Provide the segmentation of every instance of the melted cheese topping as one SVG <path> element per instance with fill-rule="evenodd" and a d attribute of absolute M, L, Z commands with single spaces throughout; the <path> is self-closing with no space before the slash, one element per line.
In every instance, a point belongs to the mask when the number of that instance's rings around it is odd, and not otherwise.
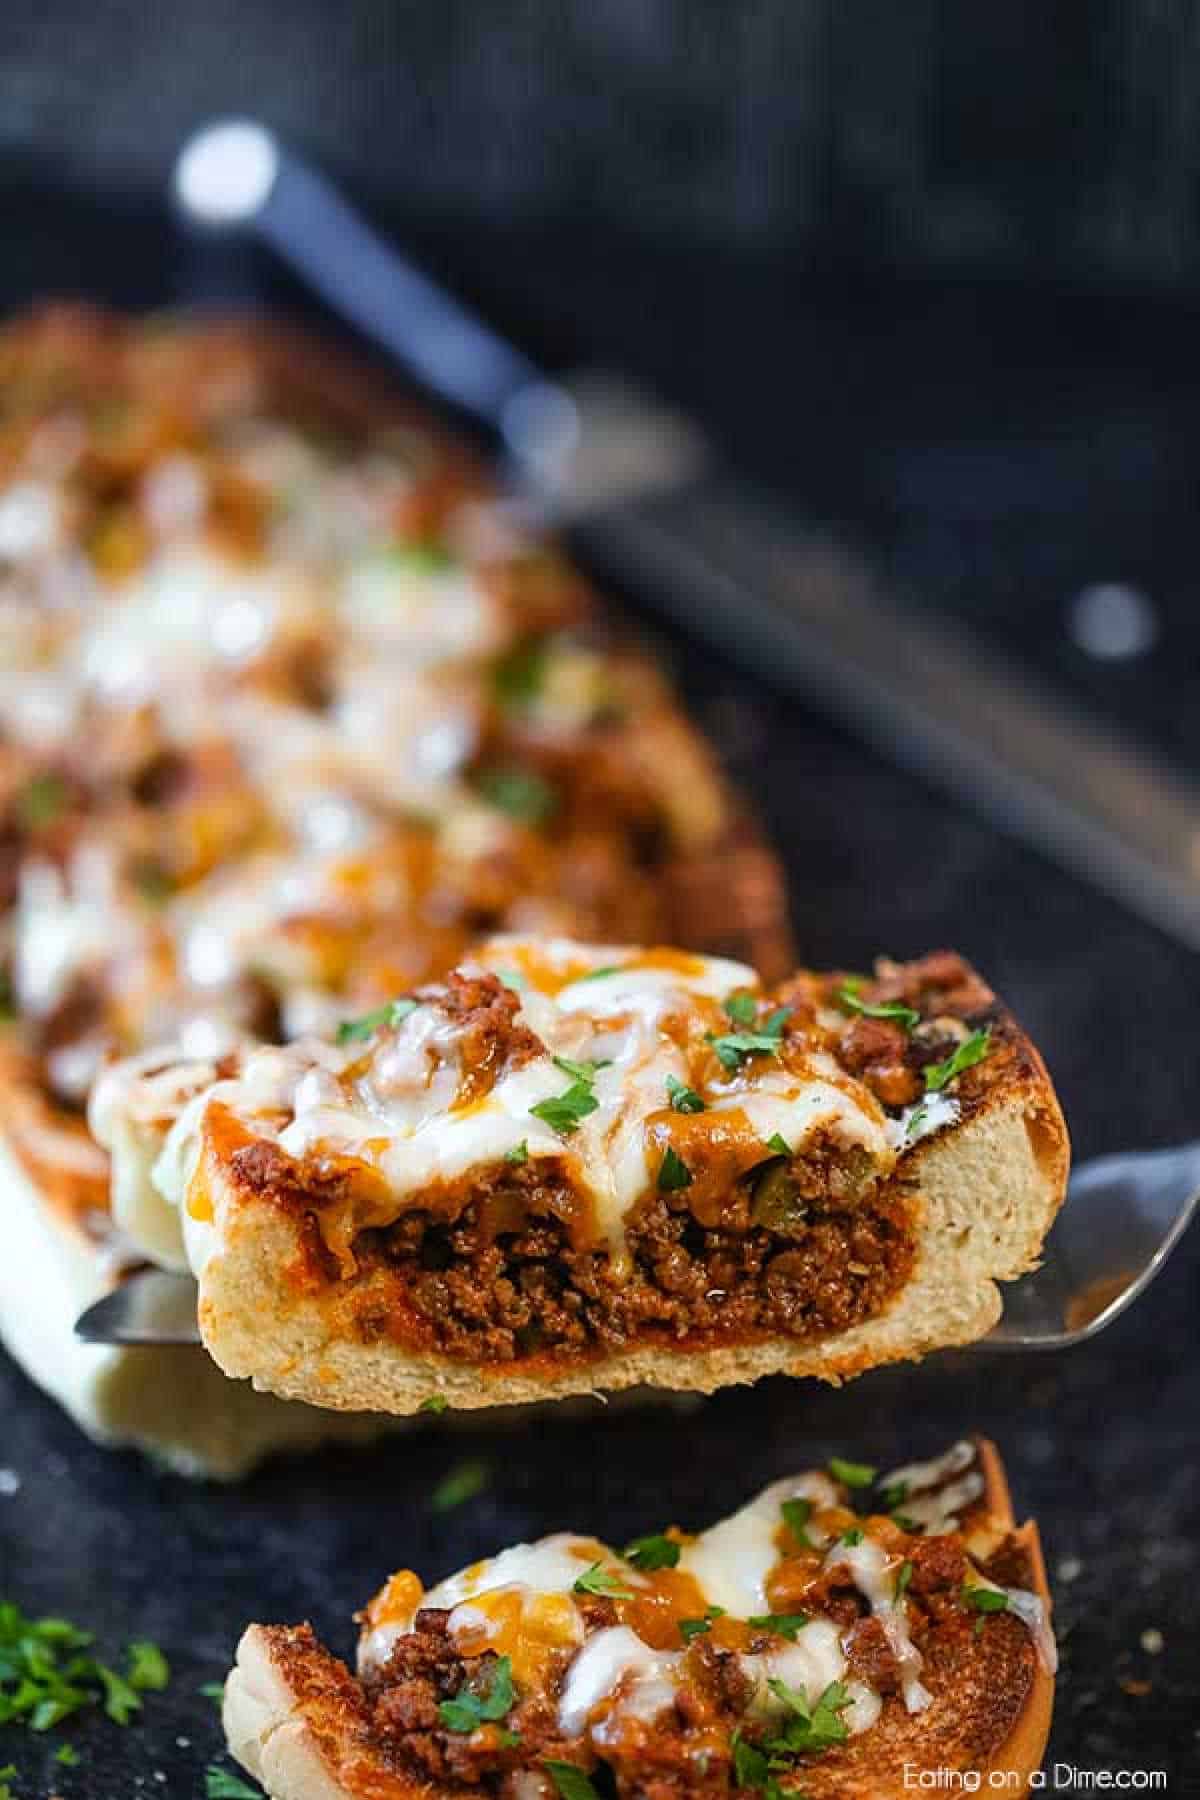
<path fill-rule="evenodd" d="M 717 1604 L 734 1617 L 744 1618 L 771 1612 L 767 1592 L 767 1579 L 779 1560 L 778 1539 L 783 1502 L 795 1498 L 807 1499 L 816 1510 L 837 1505 L 838 1491 L 828 1476 L 818 1472 L 775 1483 L 738 1512 L 686 1545 L 681 1553 L 679 1566 L 698 1580 L 710 1604 Z"/>
<path fill-rule="evenodd" d="M 327 432 L 264 412 L 277 383 L 271 357 L 206 332 L 163 334 L 110 325 L 96 335 L 15 327 L 6 344 L 23 400 L 0 434 L 0 729 L 6 760 L 2 794 L 22 867 L 11 941 L 13 984 L 21 1015 L 57 1024 L 45 1069 L 59 1097 L 79 1100 L 100 1060 L 179 1036 L 185 1024 L 294 1036 L 336 1024 L 338 1013 L 447 967 L 469 939 L 478 910 L 549 931 L 624 912 L 627 881 L 639 916 L 654 876 L 636 868 L 631 839 L 649 806 L 673 846 L 708 843 L 724 823 L 725 796 L 662 685 L 639 656 L 589 645 L 592 610 L 579 582 L 478 493 L 474 477 L 420 427 L 348 429 L 340 397 Z M 568 804 L 535 818 L 485 778 L 506 771 L 564 801 L 595 757 L 626 756 L 632 802 L 615 782 L 581 828 Z M 70 789 L 50 832 L 21 815 L 24 783 L 50 780 Z M 112 866 L 101 883 L 72 854 L 82 833 L 104 845 Z M 644 754 L 649 732 L 677 732 L 668 772 Z M 557 874 L 579 857 L 588 865 L 588 895 L 575 900 Z M 626 723 L 597 749 L 590 727 L 618 709 Z M 536 772 L 547 745 L 564 756 L 549 786 Z M 505 687 L 510 652 L 531 674 Z M 42 393 L 44 417 L 24 415 Z"/>
<path fill-rule="evenodd" d="M 675 1568 L 646 1572 L 595 1540 L 561 1534 L 514 1547 L 466 1569 L 425 1592 L 410 1572 L 394 1575 L 367 1608 L 358 1650 L 361 1673 L 386 1679 L 386 1659 L 423 1607 L 450 1609 L 446 1628 L 462 1656 L 492 1652 L 510 1658 L 517 1687 L 540 1686 L 554 1702 L 559 1730 L 566 1739 L 587 1738 L 601 1754 L 620 1750 L 629 1728 L 651 1723 L 670 1708 L 689 1679 L 688 1635 L 679 1624 L 704 1620 L 722 1654 L 733 1655 L 748 1684 L 746 1717 L 778 1730 L 791 1709 L 785 1689 L 812 1711 L 837 1682 L 837 1714 L 849 1737 L 871 1729 L 884 1711 L 880 1693 L 853 1674 L 848 1644 L 853 1631 L 804 1604 L 804 1621 L 786 1637 L 763 1623 L 773 1571 L 796 1565 L 808 1584 L 823 1570 L 844 1572 L 882 1626 L 897 1666 L 904 1706 L 913 1715 L 932 1705 L 933 1697 L 921 1681 L 922 1658 L 910 1635 L 906 1599 L 896 1591 L 904 1557 L 866 1531 L 847 1544 L 845 1491 L 819 1470 L 774 1483 L 735 1514 L 694 1537 L 673 1534 L 681 1549 Z M 1053 1669 L 1053 1639 L 1041 1600 L 1018 1589 L 1004 1591 L 1009 1609 L 1028 1629 L 1041 1658 Z M 597 1563 L 607 1578 L 613 1621 L 585 1628 L 577 1583 Z M 961 1445 L 935 1464 L 910 1466 L 915 1484 L 963 1474 Z M 793 1499 L 808 1500 L 807 1544 L 798 1554 L 781 1509 Z M 971 1584 L 995 1587 L 972 1569 Z"/>
<path fill-rule="evenodd" d="M 729 1025 L 716 1001 L 736 991 L 757 992 L 757 976 L 745 965 L 677 952 L 589 947 L 560 940 L 536 945 L 507 938 L 484 950 L 480 963 L 519 989 L 517 1024 L 535 1035 L 537 1051 L 504 1072 L 480 1098 L 461 1100 L 469 1022 L 449 1009 L 435 989 L 425 990 L 395 1027 L 340 1047 L 312 1041 L 247 1052 L 236 1077 L 215 1083 L 173 1126 L 155 1177 L 167 1202 L 181 1208 L 208 1105 L 217 1102 L 294 1157 L 353 1157 L 383 1178 L 367 1218 L 360 1204 L 340 1225 L 324 1207 L 321 1225 L 335 1251 L 348 1257 L 354 1230 L 390 1223 L 406 1206 L 446 1186 L 495 1169 L 514 1153 L 524 1160 L 553 1160 L 588 1207 L 590 1235 L 622 1260 L 626 1217 L 655 1188 L 672 1122 L 669 1081 L 686 1086 L 695 1078 L 688 1049 Z M 734 1072 L 719 1068 L 707 1085 L 705 1110 L 688 1118 L 688 1143 L 704 1154 L 706 1134 L 738 1134 L 748 1148 L 730 1180 L 770 1155 L 773 1136 L 801 1155 L 816 1135 L 867 1153 L 881 1176 L 894 1162 L 883 1113 L 869 1092 L 846 1076 L 824 1051 L 799 1049 L 783 1060 L 774 1054 L 750 1056 Z M 160 1074 L 150 1095 L 134 1073 L 108 1079 L 95 1115 L 114 1148 L 120 1136 L 110 1121 L 115 1104 L 143 1114 L 159 1106 Z M 555 1105 L 571 1093 L 578 1104 L 561 1117 Z"/>

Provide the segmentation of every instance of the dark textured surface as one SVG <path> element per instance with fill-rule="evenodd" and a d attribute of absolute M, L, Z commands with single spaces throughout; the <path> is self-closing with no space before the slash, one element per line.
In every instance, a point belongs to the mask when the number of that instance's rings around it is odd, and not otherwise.
<path fill-rule="evenodd" d="M 0 12 L 0 151 L 43 161 L 84 180 L 137 182 L 153 191 L 181 135 L 211 114 L 250 111 L 287 133 L 363 191 L 402 196 L 409 221 L 436 220 L 451 228 L 590 219 L 601 232 L 627 226 L 681 244 L 789 247 L 876 263 L 1090 273 L 1196 284 L 1200 254 L 1196 209 L 1200 143 L 1199 50 L 1195 0 L 1008 0 L 1007 5 L 948 5 L 936 0 L 564 0 L 439 0 L 435 6 L 408 0 L 156 0 L 7 0 Z"/>
<path fill-rule="evenodd" d="M 95 1625 L 110 1653 L 131 1636 L 155 1637 L 171 1657 L 175 1679 L 125 1734 L 98 1720 L 69 1730 L 85 1761 L 63 1770 L 12 1730 L 0 1731 L 0 1761 L 17 1761 L 21 1800 L 56 1792 L 68 1800 L 198 1796 L 220 1732 L 200 1684 L 220 1677 L 246 1619 L 311 1619 L 341 1649 L 351 1645 L 350 1612 L 393 1567 L 410 1562 L 431 1579 L 512 1539 L 568 1525 L 623 1539 L 671 1519 L 699 1526 L 772 1477 L 835 1450 L 883 1463 L 937 1447 L 970 1427 L 995 1435 L 1007 1457 L 1016 1506 L 1042 1521 L 1064 1655 L 1052 1756 L 1077 1768 L 1167 1769 L 1175 1795 L 1197 1792 L 1200 1647 L 1197 1643 L 1200 1242 L 1194 1235 L 1141 1306 L 1097 1342 L 1056 1361 L 963 1356 L 869 1376 L 839 1393 L 778 1380 L 686 1411 L 552 1416 L 509 1433 L 432 1423 L 380 1450 L 277 1465 L 235 1491 L 191 1486 L 92 1447 L 6 1363 L 0 1362 L 1 1464 L 20 1479 L 16 1494 L 0 1493 L 0 1589 L 32 1610 L 62 1611 Z M 1091 505 L 1086 420 L 1109 416 L 1112 468 L 1126 470 L 1126 531 L 1189 593 L 1198 559 L 1188 510 L 1169 502 L 1196 467 L 1174 418 L 1169 359 L 1188 343 L 1189 321 L 1166 310 L 1094 307 L 1059 296 L 924 290 L 821 295 L 784 265 L 725 259 L 698 282 L 695 262 L 666 255 L 627 270 L 611 245 L 514 239 L 504 261 L 431 245 L 452 271 L 557 352 L 594 345 L 694 399 L 748 465 L 828 514 L 852 519 L 885 545 L 918 529 L 955 531 L 967 446 L 1004 437 L 1019 476 L 1028 443 L 1063 442 L 1067 499 L 1044 510 L 1043 548 L 1073 569 L 1093 542 L 1108 573 L 1113 508 Z M 948 941 L 990 973 L 1048 1055 L 1081 1153 L 1181 1140 L 1197 1129 L 1198 961 L 787 702 L 753 690 L 685 645 L 672 648 L 689 694 L 758 798 L 787 862 L 802 955 L 854 966 L 881 946 L 902 955 Z M 182 260 L 159 220 L 43 206 L 11 210 L 4 299 L 81 285 L 127 301 L 169 299 Z M 494 1476 L 485 1495 L 444 1519 L 430 1515 L 427 1496 L 448 1468 L 466 1455 L 489 1458 Z M 1060 661 L 1056 575 L 1022 635 L 1043 665 Z M 942 458 L 915 506 L 886 471 L 914 466 L 932 441 Z M 975 552 L 978 591 L 1000 591 L 1002 541 L 981 531 Z M 1162 690 L 1146 671 L 1123 703 L 1146 719 L 1162 708 Z M 969 611 L 976 585 L 938 582 L 936 598 Z M 1174 666 L 1195 655 L 1184 608 Z M 1161 461 L 1139 459 L 1148 432 L 1161 433 Z M 1161 1656 L 1141 1647 L 1145 1630 L 1163 1633 Z M 971 477 L 979 508 L 987 508 L 989 481 Z M 1069 410 L 1074 424 L 1060 441 L 1051 424 Z M 1154 324 L 1132 339 L 1119 328 L 1131 319 Z"/>

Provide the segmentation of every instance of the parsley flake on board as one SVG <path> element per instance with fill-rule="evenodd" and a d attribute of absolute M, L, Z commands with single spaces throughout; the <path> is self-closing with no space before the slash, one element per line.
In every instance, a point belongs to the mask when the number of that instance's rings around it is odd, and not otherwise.
<path fill-rule="evenodd" d="M 613 1599 L 634 1599 L 632 1591 L 621 1584 L 620 1578 L 614 1571 L 605 1568 L 602 1562 L 597 1561 L 579 1576 L 573 1584 L 573 1591 Z"/>
<path fill-rule="evenodd" d="M 918 1011 L 900 1002 L 869 1003 L 860 999 L 854 988 L 848 983 L 844 983 L 836 992 L 836 1000 L 842 1009 L 871 1019 L 891 1020 L 901 1024 L 906 1032 L 910 1032 L 920 1022 L 920 1015 Z"/>
<path fill-rule="evenodd" d="M 834 1457 L 828 1463 L 829 1472 L 835 1480 L 854 1490 L 870 1487 L 876 1479 L 877 1469 L 871 1466 Z"/>
<path fill-rule="evenodd" d="M 925 1065 L 923 1071 L 927 1093 L 940 1092 L 961 1073 L 984 1060 L 990 1051 L 990 1026 L 971 1033 L 957 1048 L 951 1056 L 941 1063 Z"/>
<path fill-rule="evenodd" d="M 510 1658 L 501 1655 L 491 1667 L 486 1688 L 464 1686 L 454 1697 L 439 1704 L 438 1712 L 442 1724 L 455 1733 L 471 1733 L 483 1724 L 498 1722 L 511 1711 L 514 1701 Z"/>
<path fill-rule="evenodd" d="M 202 1684 L 198 1691 L 201 1695 L 219 1706 L 223 1704 L 224 1699 L 225 1683 L 221 1682 L 210 1682 Z"/>
<path fill-rule="evenodd" d="M 706 1033 L 706 1037 L 722 1065 L 728 1072 L 735 1072 L 750 1055 L 778 1055 L 782 1039 L 783 1028 L 792 1011 L 790 1007 L 784 1006 L 774 1010 L 762 1021 L 757 1030 L 725 1034 Z"/>
<path fill-rule="evenodd" d="M 804 1498 L 793 1498 L 782 1502 L 781 1510 L 784 1521 L 794 1540 L 803 1548 L 815 1548 L 806 1531 L 813 1509 L 813 1502 Z"/>
<path fill-rule="evenodd" d="M 799 1633 L 808 1623 L 808 1615 L 803 1613 L 795 1614 L 771 1614 L 751 1616 L 745 1621 L 751 1626 L 781 1636 L 791 1641 L 795 1641 Z"/>
<path fill-rule="evenodd" d="M 261 1788 L 251 1786 L 239 1776 L 216 1765 L 209 1765 L 205 1772 L 205 1800 L 263 1800 L 263 1792 Z"/>
<path fill-rule="evenodd" d="M 130 1644 L 128 1652 L 129 1662 L 128 1680 L 131 1686 L 137 1690 L 163 1691 L 169 1683 L 170 1669 L 167 1660 L 157 1645 L 147 1640 L 135 1640 Z"/>
<path fill-rule="evenodd" d="M 451 1469 L 435 1488 L 429 1500 L 430 1509 L 438 1513 L 448 1512 L 476 1497 L 486 1489 L 491 1479 L 490 1465 L 482 1461 L 463 1461 Z"/>
<path fill-rule="evenodd" d="M 417 1007 L 418 1003 L 415 999 L 404 998 L 392 1001 L 354 1019 L 345 1020 L 339 1025 L 336 1035 L 336 1042 L 340 1045 L 367 1040 L 382 1028 L 399 1024 Z"/>
<path fill-rule="evenodd" d="M 682 1114 L 697 1114 L 706 1110 L 705 1102 L 697 1092 L 668 1073 L 665 1079 L 665 1083 L 671 1107 L 675 1111 Z"/>
<path fill-rule="evenodd" d="M 585 1773 L 574 1764 L 556 1760 L 547 1760 L 540 1766 L 549 1773 L 562 1800 L 599 1800 L 598 1791 Z"/>
<path fill-rule="evenodd" d="M 668 1145 L 658 1171 L 657 1186 L 660 1191 L 677 1191 L 686 1188 L 692 1184 L 693 1178 L 691 1171 L 671 1146 Z"/>
<path fill-rule="evenodd" d="M 99 1701 L 108 1717 L 122 1727 L 142 1706 L 140 1691 L 164 1687 L 169 1677 L 169 1667 L 157 1646 L 141 1639 L 127 1649 L 128 1669 L 124 1675 L 87 1653 L 93 1637 L 60 1617 L 29 1618 L 12 1602 L 0 1604 L 0 1723 L 21 1722 L 36 1733 L 47 1731 L 72 1714 Z"/>
<path fill-rule="evenodd" d="M 644 1572 L 676 1567 L 680 1558 L 680 1545 L 672 1539 L 662 1534 L 652 1534 L 635 1539 L 624 1551 L 625 1559 Z"/>

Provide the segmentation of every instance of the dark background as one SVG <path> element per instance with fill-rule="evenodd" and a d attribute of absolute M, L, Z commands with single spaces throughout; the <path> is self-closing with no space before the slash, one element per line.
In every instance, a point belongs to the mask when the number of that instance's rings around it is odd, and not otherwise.
<path fill-rule="evenodd" d="M 181 132 L 214 110 L 257 112 L 367 194 L 402 203 L 412 220 L 452 221 L 456 227 L 587 221 L 594 235 L 630 229 L 649 239 L 721 249 L 782 248 L 861 261 L 1191 284 L 1198 269 L 1197 181 L 1200 170 L 1200 21 L 1195 4 L 1164 0 L 766 0 L 388 0 L 51 0 L 6 0 L 0 21 L 4 84 L 0 148 L 85 181 L 153 187 Z"/>
<path fill-rule="evenodd" d="M 1164 7 L 742 6 L 380 7 L 234 6 L 57 6 L 0 18 L 4 308 L 48 292 L 87 292 L 128 306 L 247 291 L 288 309 L 304 301 L 274 270 L 210 260 L 176 236 L 156 198 L 178 131 L 209 111 L 254 105 L 342 174 L 379 219 L 537 352 L 627 365 L 696 410 L 737 465 L 872 547 L 924 602 L 962 614 L 1107 711 L 1195 757 L 1198 705 L 1193 139 L 1198 126 L 1191 15 Z M 433 1578 L 508 1541 L 570 1524 L 620 1541 L 669 1519 L 701 1525 L 771 1478 L 836 1450 L 886 1465 L 979 1427 L 1006 1452 L 1017 1506 L 1042 1521 L 1064 1657 L 1050 1765 L 1168 1769 L 1173 1794 L 1200 1792 L 1199 1244 L 1194 1235 L 1139 1307 L 1092 1345 L 1056 1359 L 955 1356 L 869 1376 L 839 1393 L 782 1381 L 724 1394 L 678 1418 L 595 1409 L 506 1431 L 432 1423 L 380 1450 L 277 1465 L 235 1491 L 191 1486 L 94 1447 L 0 1358 L 1 1463 L 21 1484 L 0 1498 L 0 1594 L 95 1624 L 109 1653 L 133 1635 L 157 1638 L 176 1674 L 127 1733 L 98 1720 L 67 1730 L 86 1760 L 63 1770 L 13 1730 L 0 1731 L 0 1759 L 19 1763 L 21 1800 L 192 1799 L 220 1742 L 214 1709 L 195 1690 L 222 1675 L 246 1619 L 310 1618 L 340 1648 L 350 1647 L 349 1611 L 402 1562 Z M 980 963 L 1045 1048 L 1080 1154 L 1181 1141 L 1197 1130 L 1198 959 L 860 747 L 787 696 L 763 691 L 676 637 L 665 641 L 692 703 L 761 807 L 787 866 L 801 956 L 846 965 L 952 942 Z M 1109 669 L 1082 663 L 1063 630 L 1063 606 L 1082 582 L 1137 580 L 1162 608 L 1166 636 L 1148 660 Z M 443 1520 L 427 1508 L 436 1480 L 468 1454 L 492 1463 L 488 1492 Z M 626 597 L 652 627 L 651 596 Z"/>

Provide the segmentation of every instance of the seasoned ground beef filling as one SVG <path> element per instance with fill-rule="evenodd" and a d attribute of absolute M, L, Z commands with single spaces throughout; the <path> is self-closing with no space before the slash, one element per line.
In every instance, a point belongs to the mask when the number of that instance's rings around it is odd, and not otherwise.
<path fill-rule="evenodd" d="M 681 1195 L 661 1194 L 643 1204 L 627 1229 L 631 1267 L 617 1268 L 606 1251 L 572 1248 L 565 1199 L 534 1176 L 518 1171 L 515 1179 L 448 1225 L 423 1212 L 410 1213 L 389 1230 L 365 1234 L 355 1249 L 360 1268 L 348 1301 L 358 1333 L 474 1360 L 501 1362 L 534 1356 L 587 1356 L 651 1339 L 664 1346 L 746 1341 L 782 1333 L 800 1338 L 844 1330 L 880 1311 L 905 1282 L 911 1268 L 913 1249 L 909 1199 L 894 1185 L 850 1206 L 827 1194 L 809 1199 L 791 1235 L 763 1228 L 706 1230 L 693 1217 Z M 503 1230 L 505 1211 L 527 1214 L 521 1230 Z"/>

